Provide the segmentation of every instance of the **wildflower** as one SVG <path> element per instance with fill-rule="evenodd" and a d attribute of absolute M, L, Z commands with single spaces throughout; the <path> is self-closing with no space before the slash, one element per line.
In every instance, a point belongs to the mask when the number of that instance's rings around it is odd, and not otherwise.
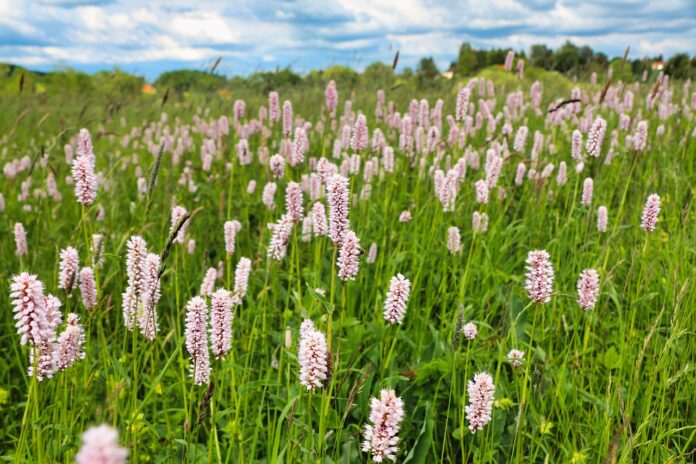
<path fill-rule="evenodd" d="M 82 128 L 79 132 L 77 136 L 77 147 L 76 151 L 78 156 L 85 156 L 89 158 L 94 157 L 93 142 L 92 144 L 91 136 L 89 132 L 86 128 Z"/>
<path fill-rule="evenodd" d="M 118 431 L 105 424 L 95 427 L 90 427 L 82 436 L 82 446 L 77 454 L 75 458 L 77 464 L 125 464 L 128 454 L 128 450 L 118 445 Z"/>
<path fill-rule="evenodd" d="M 60 262 L 59 266 L 60 270 L 59 275 L 59 289 L 69 290 L 77 287 L 78 281 L 79 259 L 78 253 L 76 249 L 72 247 L 68 247 L 60 251 Z"/>
<path fill-rule="evenodd" d="M 514 180 L 515 184 L 519 186 L 523 183 L 526 170 L 526 166 L 524 163 L 520 162 L 517 166 L 515 179 Z"/>
<path fill-rule="evenodd" d="M 644 209 L 641 218 L 641 226 L 645 231 L 650 232 L 654 231 L 658 220 L 658 216 L 660 211 L 660 207 L 661 199 L 659 195 L 655 194 L 651 194 L 648 198 Z"/>
<path fill-rule="evenodd" d="M 97 296 L 96 284 L 93 269 L 86 267 L 81 270 L 79 275 L 80 289 L 83 305 L 89 310 L 93 309 L 96 306 Z"/>
<path fill-rule="evenodd" d="M 326 187 L 329 210 L 329 236 L 334 244 L 340 244 L 343 240 L 350 226 L 350 222 L 348 218 L 349 206 L 349 196 L 348 179 L 340 174 L 333 174 L 327 181 Z"/>
<path fill-rule="evenodd" d="M 322 202 L 315 202 L 310 215 L 314 234 L 317 236 L 326 236 L 328 233 L 328 225 L 326 217 L 325 208 Z"/>
<path fill-rule="evenodd" d="M 15 325 L 18 333 L 21 337 L 21 345 L 29 343 L 35 346 L 39 345 L 41 339 L 46 335 L 49 328 L 49 324 L 46 315 L 46 300 L 44 296 L 44 290 L 43 283 L 37 279 L 37 276 L 24 272 L 20 274 L 13 276 L 10 288 L 14 315 L 14 319 L 17 321 Z"/>
<path fill-rule="evenodd" d="M 512 349 L 508 354 L 508 359 L 511 363 L 513 367 L 520 367 L 522 364 L 524 360 L 524 352 L 516 349 Z"/>
<path fill-rule="evenodd" d="M 495 389 L 492 377 L 487 372 L 481 372 L 474 375 L 473 380 L 469 381 L 467 386 L 467 390 L 469 397 L 469 404 L 465 408 L 466 416 L 469 423 L 469 428 L 473 435 L 478 431 L 482 430 L 484 426 L 490 422 Z"/>
<path fill-rule="evenodd" d="M 571 136 L 571 153 L 572 159 L 579 162 L 583 161 L 582 148 L 583 136 L 580 130 L 575 129 Z"/>
<path fill-rule="evenodd" d="M 16 247 L 16 256 L 23 256 L 27 254 L 27 244 L 26 233 L 24 227 L 22 223 L 15 223 L 14 230 L 14 235 Z"/>
<path fill-rule="evenodd" d="M 158 331 L 158 318 L 156 310 L 156 306 L 161 296 L 159 273 L 159 269 L 161 262 L 159 255 L 152 253 L 148 253 L 143 263 L 144 289 L 141 298 L 141 304 L 142 306 L 138 315 L 138 325 L 141 332 L 147 339 L 154 340 L 156 332 Z"/>
<path fill-rule="evenodd" d="M 277 185 L 273 182 L 268 182 L 264 187 L 262 194 L 262 199 L 263 203 L 267 208 L 271 210 L 275 208 L 275 204 L 274 197 L 277 189 Z"/>
<path fill-rule="evenodd" d="M 597 117 L 594 122 L 588 134 L 586 149 L 590 156 L 599 157 L 601 153 L 602 144 L 605 136 L 607 125 L 606 121 L 602 117 Z"/>
<path fill-rule="evenodd" d="M 478 213 L 480 212 L 476 211 L 472 213 L 472 228 L 474 232 L 479 233 L 483 233 L 487 232 L 488 226 L 488 215 L 484 212 Z"/>
<path fill-rule="evenodd" d="M 78 202 L 86 206 L 91 205 L 96 198 L 97 192 L 97 182 L 94 170 L 94 160 L 84 154 L 79 154 L 73 161 L 72 171 L 75 187 L 75 193 Z"/>
<path fill-rule="evenodd" d="M 462 121 L 465 119 L 468 109 L 469 100 L 471 91 L 468 87 L 464 87 L 459 90 L 457 95 L 456 104 L 456 111 L 455 113 L 456 117 L 456 121 Z"/>
<path fill-rule="evenodd" d="M 303 195 L 301 185 L 295 182 L 289 182 L 286 188 L 286 213 L 289 219 L 294 222 L 297 222 L 302 219 L 303 213 Z"/>
<path fill-rule="evenodd" d="M 236 151 L 239 162 L 241 166 L 249 165 L 252 161 L 252 154 L 250 150 L 248 140 L 243 138 L 238 141 L 236 148 Z"/>
<path fill-rule="evenodd" d="M 325 91 L 325 100 L 327 108 L 330 114 L 335 114 L 336 109 L 338 102 L 338 98 L 339 98 L 337 89 L 334 80 L 331 80 L 328 84 Z"/>
<path fill-rule="evenodd" d="M 359 239 L 353 231 L 348 230 L 345 235 L 340 248 L 337 261 L 338 267 L 338 277 L 345 281 L 350 280 L 354 280 L 359 270 L 359 257 L 361 253 L 361 249 L 359 243 Z"/>
<path fill-rule="evenodd" d="M 47 378 L 51 379 L 57 370 L 56 361 L 56 353 L 55 332 L 48 330 L 37 346 L 30 347 L 30 361 L 28 371 L 28 376 L 32 376 L 36 375 L 37 380 L 41 381 Z"/>
<path fill-rule="evenodd" d="M 311 216 L 307 216 L 302 219 L 301 236 L 302 242 L 307 242 L 311 241 L 313 227 L 312 224 L 312 220 Z"/>
<path fill-rule="evenodd" d="M 475 183 L 475 188 L 477 200 L 478 204 L 487 204 L 488 202 L 489 190 L 487 184 L 484 180 L 480 180 Z"/>
<path fill-rule="evenodd" d="M 300 329 L 300 340 L 298 350 L 298 360 L 300 364 L 300 383 L 306 387 L 310 391 L 323 386 L 323 382 L 329 377 L 329 364 L 330 362 L 325 334 L 315 329 L 314 325 L 309 319 L 305 319 Z"/>
<path fill-rule="evenodd" d="M 308 140 L 305 129 L 301 127 L 295 128 L 294 138 L 290 152 L 288 154 L 288 163 L 293 167 L 303 163 L 305 153 L 308 147 Z"/>
<path fill-rule="evenodd" d="M 292 104 L 289 100 L 284 101 L 282 109 L 283 113 L 283 118 L 282 122 L 283 134 L 286 137 L 290 137 L 292 132 L 293 118 L 293 109 Z"/>
<path fill-rule="evenodd" d="M 566 184 L 567 182 L 567 166 L 565 162 L 561 161 L 559 165 L 559 169 L 558 170 L 556 179 L 557 185 L 562 186 Z"/>
<path fill-rule="evenodd" d="M 270 158 L 269 163 L 269 167 L 275 178 L 279 178 L 283 176 L 285 168 L 285 159 L 279 154 L 275 154 Z"/>
<path fill-rule="evenodd" d="M 171 222 L 170 235 L 174 232 L 181 219 L 187 214 L 187 210 L 180 206 L 173 206 L 171 213 Z M 184 238 L 188 225 L 188 220 L 186 220 L 181 226 L 173 242 L 173 243 L 182 244 L 184 243 Z"/>
<path fill-rule="evenodd" d="M 517 132 L 515 137 L 513 146 L 513 150 L 517 152 L 524 152 L 528 134 L 528 130 L 527 126 L 520 126 Z"/>
<path fill-rule="evenodd" d="M 212 354 L 218 359 L 223 356 L 231 349 L 232 318 L 233 320 L 232 303 L 230 292 L 224 289 L 218 289 L 211 295 L 211 326 L 210 333 Z"/>
<path fill-rule="evenodd" d="M 407 210 L 406 210 L 402 212 L 399 217 L 399 222 L 403 223 L 410 222 L 412 218 L 412 217 L 411 213 Z"/>
<path fill-rule="evenodd" d="M 241 304 L 241 302 L 246 295 L 248 288 L 248 281 L 251 268 L 251 262 L 249 258 L 242 257 L 238 263 L 235 270 L 234 283 L 234 292 L 231 298 L 233 305 Z"/>
<path fill-rule="evenodd" d="M 584 180 L 581 201 L 581 205 L 588 207 L 592 204 L 593 188 L 593 179 L 588 177 Z"/>
<path fill-rule="evenodd" d="M 478 331 L 477 329 L 477 325 L 472 322 L 470 322 L 463 326 L 463 335 L 469 340 L 473 340 L 476 336 Z"/>
<path fill-rule="evenodd" d="M 60 334 L 57 345 L 56 354 L 56 367 L 60 370 L 64 370 L 71 366 L 80 359 L 84 359 L 85 355 L 82 349 L 85 339 L 83 327 L 79 323 L 79 318 L 77 314 L 69 313 L 67 317 L 67 324 L 65 330 Z"/>
<path fill-rule="evenodd" d="M 217 270 L 212 267 L 207 270 L 201 285 L 200 292 L 200 296 L 207 296 L 211 294 L 213 290 L 217 276 Z"/>
<path fill-rule="evenodd" d="M 272 225 L 272 234 L 268 250 L 268 256 L 275 260 L 281 261 L 286 256 L 287 250 L 287 245 L 289 241 L 293 226 L 293 221 L 285 214 L 281 216 L 278 222 Z"/>
<path fill-rule="evenodd" d="M 456 198 L 458 193 L 460 182 L 461 181 L 459 172 L 455 169 L 450 169 L 445 177 L 441 176 L 442 172 L 438 170 L 435 175 L 436 189 L 436 193 L 438 196 L 443 207 L 443 212 L 451 212 L 455 211 Z"/>
<path fill-rule="evenodd" d="M 607 208 L 606 206 L 599 206 L 597 212 L 597 228 L 599 232 L 606 232 L 608 219 Z"/>
<path fill-rule="evenodd" d="M 245 100 L 237 100 L 234 102 L 233 109 L 233 113 L 236 120 L 241 120 L 244 116 L 246 105 L 244 101 Z"/>
<path fill-rule="evenodd" d="M 226 253 L 230 255 L 234 254 L 235 248 L 235 244 L 236 234 L 241 228 L 241 223 L 236 220 L 231 220 L 225 222 L 223 227 L 224 231 L 225 249 Z"/>
<path fill-rule="evenodd" d="M 502 157 L 493 154 L 493 156 L 487 158 L 485 168 L 486 183 L 489 190 L 493 189 L 497 184 L 502 168 L 504 161 Z"/>
<path fill-rule="evenodd" d="M 587 310 L 594 309 L 599 292 L 599 274 L 597 270 L 593 269 L 586 269 L 580 274 L 580 278 L 577 283 L 578 296 L 578 302 L 582 309 Z"/>
<path fill-rule="evenodd" d="M 269 94 L 269 120 L 271 124 L 280 120 L 279 96 L 277 92 L 271 91 Z"/>
<path fill-rule="evenodd" d="M 369 265 L 375 263 L 377 256 L 377 245 L 374 241 L 370 246 L 368 250 L 368 253 L 366 261 Z"/>
<path fill-rule="evenodd" d="M 60 300 L 53 295 L 50 294 L 45 297 L 46 314 L 46 318 L 48 325 L 49 330 L 55 332 L 58 328 L 62 322 L 62 313 L 60 312 L 60 308 L 62 304 Z"/>
<path fill-rule="evenodd" d="M 359 114 L 353 127 L 351 140 L 350 145 L 353 150 L 358 153 L 366 149 L 368 144 L 368 131 L 366 119 L 363 114 Z"/>
<path fill-rule="evenodd" d="M 392 278 L 390 284 L 390 289 L 387 294 L 384 306 L 384 319 L 388 322 L 392 324 L 396 323 L 401 324 L 405 315 L 406 309 L 406 304 L 410 294 L 411 285 L 410 281 L 401 274 L 398 274 Z"/>
<path fill-rule="evenodd" d="M 197 296 L 188 301 L 187 309 L 185 335 L 186 341 L 186 347 L 191 359 L 191 373 L 194 380 L 194 384 L 200 385 L 209 383 L 210 370 L 208 344 L 207 340 L 208 308 L 204 299 Z"/>
<path fill-rule="evenodd" d="M 457 254 L 461 249 L 461 239 L 460 232 L 459 228 L 453 226 L 448 228 L 448 232 L 447 247 L 451 254 Z"/>
<path fill-rule="evenodd" d="M 131 331 L 135 321 L 140 300 L 145 290 L 145 282 L 143 266 L 147 253 L 147 243 L 139 236 L 132 236 L 127 243 L 127 264 L 128 286 L 126 291 L 123 295 L 123 313 L 126 326 Z"/>
<path fill-rule="evenodd" d="M 648 131 L 647 121 L 642 121 L 638 123 L 633 139 L 634 147 L 637 152 L 642 152 L 645 148 L 647 140 L 647 129 Z"/>
<path fill-rule="evenodd" d="M 395 390 L 390 389 L 382 389 L 379 399 L 373 397 L 371 400 L 370 424 L 365 425 L 363 436 L 364 440 L 362 446 L 363 451 L 371 453 L 374 462 L 383 462 L 385 458 L 395 462 L 398 449 L 400 424 L 404 417 L 404 404 L 402 399 L 396 396 Z"/>
<path fill-rule="evenodd" d="M 536 304 L 549 302 L 553 288 L 554 272 L 552 263 L 550 261 L 550 255 L 544 250 L 534 250 L 529 253 L 526 261 L 527 265 L 526 283 L 525 287 L 530 297 Z"/>

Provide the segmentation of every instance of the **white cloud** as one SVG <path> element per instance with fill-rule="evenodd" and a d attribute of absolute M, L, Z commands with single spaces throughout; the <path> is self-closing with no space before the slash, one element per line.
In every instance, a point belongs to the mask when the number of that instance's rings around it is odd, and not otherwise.
<path fill-rule="evenodd" d="M 555 47 L 569 40 L 612 55 L 620 55 L 627 45 L 632 45 L 632 57 L 660 54 L 668 55 L 681 51 L 693 53 L 696 40 L 696 4 L 689 0 L 623 0 L 612 2 L 601 0 L 375 0 L 356 0 L 280 2 L 276 0 L 257 0 L 253 2 L 212 0 L 200 3 L 183 0 L 165 1 L 116 0 L 107 2 L 72 0 L 44 0 L 40 2 L 17 0 L 0 0 L 0 60 L 47 68 L 58 62 L 85 68 L 96 63 L 100 66 L 162 62 L 162 70 L 174 65 L 196 67 L 221 55 L 231 72 L 242 73 L 288 65 L 304 70 L 340 63 L 362 67 L 373 61 L 390 62 L 396 49 L 401 49 L 401 66 L 413 66 L 421 56 L 433 56 L 440 65 L 455 59 L 460 43 L 466 40 L 476 46 L 527 48 L 536 42 Z"/>

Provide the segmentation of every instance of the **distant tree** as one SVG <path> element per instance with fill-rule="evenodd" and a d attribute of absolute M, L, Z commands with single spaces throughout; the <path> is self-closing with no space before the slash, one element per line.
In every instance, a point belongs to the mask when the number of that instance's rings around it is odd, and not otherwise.
<path fill-rule="evenodd" d="M 302 77 L 296 73 L 289 67 L 279 68 L 274 71 L 257 72 L 250 75 L 247 80 L 250 86 L 258 91 L 266 94 L 272 90 L 277 90 L 284 87 L 291 87 L 296 86 L 302 83 Z"/>
<path fill-rule="evenodd" d="M 477 68 L 480 69 L 488 66 L 495 65 L 502 65 L 505 61 L 509 49 L 490 49 L 488 50 L 477 50 L 476 54 L 477 58 Z"/>
<path fill-rule="evenodd" d="M 391 65 L 386 64 L 379 62 L 373 62 L 366 68 L 360 77 L 360 81 L 364 84 L 380 88 L 390 87 L 393 83 L 395 79 L 395 75 Z"/>
<path fill-rule="evenodd" d="M 553 64 L 553 51 L 545 45 L 541 44 L 535 44 L 531 46 L 529 61 L 531 65 L 542 68 L 547 69 L 551 69 Z"/>
<path fill-rule="evenodd" d="M 391 66 L 380 62 L 374 62 L 367 66 L 363 73 L 364 76 L 368 78 L 372 78 L 381 80 L 386 79 L 390 79 L 393 77 L 394 73 Z"/>
<path fill-rule="evenodd" d="M 432 81 L 434 79 L 439 76 L 439 70 L 436 65 L 432 57 L 427 57 L 421 59 L 417 67 L 416 72 L 416 76 L 420 85 L 428 81 Z"/>
<path fill-rule="evenodd" d="M 591 63 L 595 65 L 604 69 L 608 66 L 608 62 L 609 62 L 608 58 L 606 54 L 599 52 L 601 53 L 597 53 L 592 56 Z"/>
<path fill-rule="evenodd" d="M 578 49 L 579 63 L 580 66 L 583 67 L 587 66 L 591 62 L 593 55 L 593 51 L 591 47 L 587 46 L 583 46 Z"/>
<path fill-rule="evenodd" d="M 327 82 L 333 79 L 340 87 L 353 86 L 358 82 L 359 74 L 354 70 L 345 66 L 335 65 L 337 66 L 332 66 L 324 70 L 323 75 L 325 81 Z"/>
<path fill-rule="evenodd" d="M 460 47 L 456 68 L 456 72 L 460 75 L 468 75 L 472 74 L 479 69 L 478 57 L 475 50 L 471 46 L 470 44 L 465 42 Z"/>
<path fill-rule="evenodd" d="M 155 82 L 156 87 L 168 88 L 172 91 L 180 93 L 192 90 L 205 91 L 213 91 L 225 86 L 226 80 L 224 77 L 201 71 L 187 70 L 180 70 L 162 73 Z"/>
<path fill-rule="evenodd" d="M 576 70 L 580 62 L 580 54 L 577 46 L 568 41 L 553 53 L 553 69 L 554 69 L 562 73 L 566 73 L 570 71 Z"/>
<path fill-rule="evenodd" d="M 693 60 L 685 53 L 681 53 L 673 56 L 666 62 L 665 68 L 665 72 L 674 78 L 681 79 L 685 79 L 692 77 L 692 73 L 694 68 Z"/>

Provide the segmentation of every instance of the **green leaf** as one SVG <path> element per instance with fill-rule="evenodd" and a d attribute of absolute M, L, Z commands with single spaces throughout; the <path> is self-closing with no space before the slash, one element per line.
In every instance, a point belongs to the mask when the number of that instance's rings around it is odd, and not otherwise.
<path fill-rule="evenodd" d="M 621 364 L 621 357 L 613 345 L 604 353 L 604 364 L 606 368 L 610 369 L 614 369 L 618 368 Z"/>
<path fill-rule="evenodd" d="M 417 437 L 416 442 L 404 461 L 404 463 L 411 462 L 415 464 L 420 464 L 433 461 L 428 461 L 428 453 L 432 443 L 432 435 L 433 421 L 432 416 L 430 413 L 430 402 L 426 403 L 425 420 L 418 437 Z"/>

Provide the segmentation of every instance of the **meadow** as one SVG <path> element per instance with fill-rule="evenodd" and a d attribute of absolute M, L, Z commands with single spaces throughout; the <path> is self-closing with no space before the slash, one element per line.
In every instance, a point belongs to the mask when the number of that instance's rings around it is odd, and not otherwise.
<path fill-rule="evenodd" d="M 326 82 L 304 91 L 279 88 L 270 93 L 147 95 L 124 103 L 56 94 L 4 93 L 0 120 L 2 317 L 0 369 L 0 461 L 25 463 L 92 462 L 356 463 L 361 462 L 687 463 L 696 460 L 696 320 L 694 202 L 696 183 L 696 87 L 662 74 L 629 82 L 603 75 L 575 82 L 561 75 L 509 66 L 489 68 L 470 78 L 456 78 L 422 91 L 407 85 L 374 90 Z"/>

